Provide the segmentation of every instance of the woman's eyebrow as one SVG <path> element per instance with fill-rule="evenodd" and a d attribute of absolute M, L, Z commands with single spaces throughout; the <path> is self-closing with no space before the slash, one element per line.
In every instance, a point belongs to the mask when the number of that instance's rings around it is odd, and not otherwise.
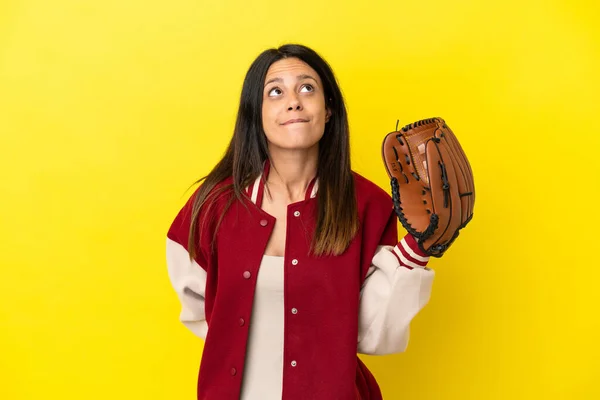
<path fill-rule="evenodd" d="M 296 77 L 298 79 L 296 80 L 310 79 L 314 80 L 316 82 L 318 81 L 313 77 L 310 75 L 305 74 L 301 74 Z M 266 82 L 264 86 L 266 87 L 269 84 L 273 82 L 283 82 L 283 80 L 281 78 L 277 77 L 278 78 L 273 78 Z"/>

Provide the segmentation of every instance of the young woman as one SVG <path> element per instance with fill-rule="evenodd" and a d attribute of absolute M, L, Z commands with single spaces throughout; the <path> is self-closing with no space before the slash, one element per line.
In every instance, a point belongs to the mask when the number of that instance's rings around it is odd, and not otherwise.
<path fill-rule="evenodd" d="M 404 351 L 408 343 L 410 321 L 429 300 L 434 272 L 426 267 L 429 258 L 419 250 L 415 238 L 408 234 L 398 241 L 397 222 L 390 194 L 351 169 L 348 120 L 344 101 L 331 68 L 316 52 L 302 45 L 290 44 L 262 52 L 250 67 L 244 81 L 234 134 L 223 158 L 206 177 L 176 217 L 168 232 L 167 255 L 169 277 L 182 305 L 180 321 L 205 342 L 198 379 L 197 399 L 293 400 L 382 399 L 377 382 L 356 354 L 393 354 Z"/>

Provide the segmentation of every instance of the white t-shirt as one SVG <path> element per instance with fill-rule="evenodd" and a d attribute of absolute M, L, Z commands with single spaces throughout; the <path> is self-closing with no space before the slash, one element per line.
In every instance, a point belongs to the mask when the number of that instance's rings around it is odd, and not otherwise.
<path fill-rule="evenodd" d="M 259 268 L 249 328 L 248 345 L 245 361 L 240 400 L 282 400 L 284 329 L 284 257 L 264 255 Z"/>

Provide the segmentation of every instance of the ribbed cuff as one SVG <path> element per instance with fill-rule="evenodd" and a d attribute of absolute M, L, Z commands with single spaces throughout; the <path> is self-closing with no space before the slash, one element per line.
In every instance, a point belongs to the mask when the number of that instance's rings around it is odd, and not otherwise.
<path fill-rule="evenodd" d="M 398 243 L 394 248 L 394 252 L 400 264 L 401 265 L 410 269 L 417 268 L 424 268 L 427 264 L 430 257 L 428 256 L 419 249 L 416 239 L 410 234 L 406 234 Z"/>

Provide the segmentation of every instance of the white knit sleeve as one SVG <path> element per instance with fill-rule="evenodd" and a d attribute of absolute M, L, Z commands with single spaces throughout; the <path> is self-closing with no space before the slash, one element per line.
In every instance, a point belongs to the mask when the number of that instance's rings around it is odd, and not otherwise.
<path fill-rule="evenodd" d="M 431 293 L 434 275 L 434 271 L 426 267 L 429 257 L 420 256 L 415 248 L 414 239 L 405 237 L 395 246 L 384 245 L 378 247 L 372 260 L 372 265 L 361 290 L 359 321 L 358 352 L 364 354 L 378 355 L 405 352 L 409 339 L 410 323 L 414 316 L 428 303 Z"/>
<path fill-rule="evenodd" d="M 166 252 L 168 272 L 171 283 L 177 294 L 181 304 L 180 321 L 197 336 L 203 339 L 206 338 L 208 327 L 205 316 L 205 292 L 207 272 L 195 261 L 190 259 L 189 254 L 183 246 L 175 241 L 167 238 Z"/>

